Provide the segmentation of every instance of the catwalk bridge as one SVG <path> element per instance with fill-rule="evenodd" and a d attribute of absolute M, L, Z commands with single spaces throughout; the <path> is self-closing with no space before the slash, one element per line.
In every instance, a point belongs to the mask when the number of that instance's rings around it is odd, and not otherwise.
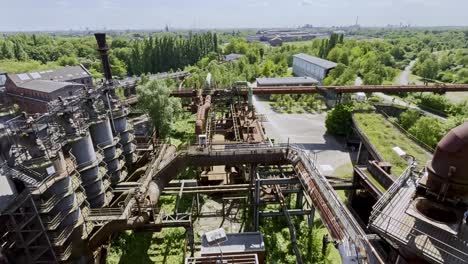
<path fill-rule="evenodd" d="M 338 95 L 349 93 L 363 92 L 367 93 L 376 92 L 392 93 L 407 92 L 431 92 L 441 94 L 448 92 L 464 92 L 468 91 L 468 84 L 437 84 L 433 85 L 358 85 L 336 86 L 270 86 L 272 87 L 265 86 L 252 88 L 252 94 L 257 95 L 284 94 L 316 94 L 329 95 L 333 94 Z M 205 90 L 203 91 L 203 95 L 212 94 L 214 95 L 230 93 L 236 95 L 247 96 L 249 92 L 249 88 L 243 87 L 233 87 L 233 88 Z M 195 89 L 188 88 L 172 91 L 171 95 L 175 97 L 186 98 L 193 97 Z M 125 101 L 129 104 L 135 104 L 137 99 L 134 93 L 135 89 L 133 91 Z"/>
<path fill-rule="evenodd" d="M 165 145 L 161 147 L 159 153 L 148 166 L 145 174 L 137 183 L 139 192 L 146 196 L 150 190 L 149 186 L 151 182 L 157 185 L 155 193 L 158 197 L 163 194 L 170 181 L 174 179 L 180 171 L 191 165 L 202 166 L 246 164 L 291 164 L 294 168 L 300 184 L 307 198 L 318 211 L 321 218 L 334 240 L 339 241 L 339 248 L 345 262 L 384 263 L 367 236 L 365 232 L 339 197 L 327 178 L 318 171 L 317 166 L 307 151 L 298 146 L 282 144 L 277 145 L 267 144 L 233 144 L 201 148 L 197 146 L 191 146 L 185 150 L 177 152 Z M 133 194 L 133 190 L 128 189 L 129 197 L 120 209 L 112 210 L 107 209 L 103 210 L 97 209 L 93 210 L 87 220 L 102 226 L 102 232 L 94 235 L 91 242 L 97 246 L 103 238 L 108 237 L 109 233 L 129 229 L 137 229 L 148 226 L 159 228 L 166 226 L 175 226 L 179 225 L 187 227 L 189 219 L 185 216 L 176 215 L 172 216 L 154 214 L 153 218 L 160 222 L 139 222 L 135 225 L 133 221 L 124 220 L 131 218 L 131 212 L 137 209 L 136 205 L 140 203 L 138 196 Z M 116 221 L 123 224 L 114 226 Z"/>

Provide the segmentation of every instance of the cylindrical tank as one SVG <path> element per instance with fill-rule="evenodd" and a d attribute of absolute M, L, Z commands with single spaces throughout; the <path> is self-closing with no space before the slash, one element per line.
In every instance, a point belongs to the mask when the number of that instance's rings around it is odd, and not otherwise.
<path fill-rule="evenodd" d="M 120 152 L 117 151 L 117 139 L 115 139 L 112 133 L 111 125 L 109 120 L 110 119 L 106 118 L 100 122 L 96 122 L 90 126 L 90 129 L 94 144 L 95 144 L 98 149 L 102 150 L 104 158 L 104 162 L 107 164 L 106 168 L 109 175 L 114 174 L 116 170 L 121 170 L 117 165 L 121 156 Z M 113 177 L 115 178 L 111 182 L 113 185 L 121 181 L 120 178 Z M 121 118 L 117 119 L 120 120 Z"/>
<path fill-rule="evenodd" d="M 72 143 L 72 148 L 71 152 L 76 158 L 78 166 L 79 166 L 86 163 L 91 163 L 95 161 L 96 159 L 96 155 L 92 142 L 90 135 L 89 134 L 73 142 Z"/>
<path fill-rule="evenodd" d="M 91 125 L 90 126 L 90 131 L 94 144 L 96 145 L 107 142 L 112 142 L 113 136 L 109 119 L 105 117 L 101 122 L 97 122 Z"/>
<path fill-rule="evenodd" d="M 427 166 L 428 176 L 427 186 L 431 192 L 444 195 L 447 197 L 458 197 L 468 199 L 468 122 L 465 123 L 451 130 L 438 144 L 432 160 Z"/>
<path fill-rule="evenodd" d="M 131 165 L 135 162 L 134 152 L 136 148 L 133 143 L 134 139 L 133 130 L 132 126 L 129 125 L 127 118 L 128 112 L 126 108 L 122 108 L 117 111 L 113 112 L 115 114 L 113 120 L 114 127 L 117 134 L 119 135 L 120 139 L 119 143 L 122 145 L 123 154 L 125 158 L 127 165 Z"/>
<path fill-rule="evenodd" d="M 62 151 L 57 151 L 57 155 L 52 159 L 52 163 L 56 172 L 56 173 L 60 174 L 64 172 L 67 168 L 66 169 L 66 164 L 64 156 Z"/>
<path fill-rule="evenodd" d="M 91 136 L 88 134 L 81 138 L 71 143 L 72 148 L 71 152 L 76 158 L 78 166 L 78 171 L 79 171 L 83 186 L 85 190 L 88 202 L 92 208 L 101 207 L 106 204 L 105 195 L 104 185 L 102 179 L 102 175 L 100 174 L 96 154 L 92 143 Z"/>

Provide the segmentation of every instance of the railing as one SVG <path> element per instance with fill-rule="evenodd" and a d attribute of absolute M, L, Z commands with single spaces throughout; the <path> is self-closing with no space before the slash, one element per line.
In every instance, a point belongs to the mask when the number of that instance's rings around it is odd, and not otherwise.
<path fill-rule="evenodd" d="M 410 240 L 415 240 L 424 236 L 425 236 L 424 242 L 421 247 L 421 244 L 415 242 L 412 246 L 414 247 L 424 255 L 429 258 L 441 263 L 447 261 L 447 263 L 451 262 L 445 257 L 441 256 L 441 252 L 463 263 L 468 263 L 468 253 L 462 251 L 441 241 L 435 237 L 431 236 L 424 232 L 419 230 L 413 226 L 409 226 L 409 225 L 394 218 L 390 215 L 379 211 L 379 215 L 384 221 L 385 228 L 380 228 L 382 227 L 373 224 L 373 228 L 379 229 L 389 236 L 396 240 L 401 240 L 399 237 L 394 235 L 394 233 L 401 233 L 403 232 L 408 235 L 404 237 Z M 407 245 L 411 245 L 410 243 Z"/>
<path fill-rule="evenodd" d="M 234 132 L 236 141 L 240 141 L 240 134 L 239 130 L 238 125 L 237 113 L 236 110 L 232 104 L 231 105 L 231 110 L 233 125 Z"/>
<path fill-rule="evenodd" d="M 89 169 L 96 166 L 99 164 L 98 161 L 97 156 L 96 159 L 84 162 L 77 165 L 77 170 L 80 171 L 84 169 L 84 168 L 88 168 Z M 93 166 L 94 164 L 95 166 Z"/>
<path fill-rule="evenodd" d="M 397 178 L 397 179 L 390 187 L 381 197 L 373 207 L 373 211 L 369 219 L 369 223 L 370 222 L 374 221 L 378 214 L 383 208 L 389 204 L 392 199 L 399 191 L 402 186 L 405 185 L 408 180 L 412 175 L 412 169 L 410 165 L 404 172 L 403 172 L 401 176 Z"/>
<path fill-rule="evenodd" d="M 185 264 L 209 264 L 224 263 L 229 264 L 242 263 L 257 264 L 259 263 L 258 256 L 257 254 L 224 254 L 221 262 L 221 255 L 213 256 L 190 257 L 186 258 L 185 260 Z M 219 254 L 217 253 L 210 253 L 213 254 Z"/>
<path fill-rule="evenodd" d="M 53 244 L 59 246 L 61 246 L 70 235 L 73 232 L 75 223 L 73 224 L 68 226 L 58 233 L 56 233 L 50 236 Z"/>
<path fill-rule="evenodd" d="M 71 255 L 72 253 L 73 245 L 71 242 L 63 252 L 58 255 L 60 256 L 58 256 L 60 260 L 64 261 L 68 259 Z"/>
<path fill-rule="evenodd" d="M 332 208 L 335 215 L 335 220 L 338 220 L 342 226 L 342 229 L 350 240 L 354 242 L 358 248 L 365 250 L 368 256 L 372 256 L 375 260 L 381 263 L 385 263 L 380 258 L 373 247 L 367 239 L 365 234 L 346 207 L 337 196 L 335 192 L 329 183 L 321 174 L 318 170 L 313 160 L 310 159 L 309 155 L 306 155 L 303 149 L 292 144 L 289 148 L 295 150 L 302 161 L 303 164 L 308 172 L 314 174 L 313 180 L 317 184 L 327 203 L 329 203 L 329 208 Z M 359 257 L 363 252 L 357 252 Z"/>

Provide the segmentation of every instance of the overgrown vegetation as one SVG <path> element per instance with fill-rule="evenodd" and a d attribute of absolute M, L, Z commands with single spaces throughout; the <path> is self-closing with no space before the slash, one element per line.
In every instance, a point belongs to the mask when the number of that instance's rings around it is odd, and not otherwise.
<path fill-rule="evenodd" d="M 297 242 L 303 262 L 312 264 L 319 263 L 341 264 L 341 258 L 339 252 L 330 242 L 325 249 L 325 254 L 322 254 L 322 239 L 324 235 L 328 235 L 328 231 L 322 223 L 319 217 L 316 217 L 311 228 L 303 217 L 294 217 L 293 220 L 296 230 Z M 260 232 L 264 235 L 264 239 L 266 250 L 266 263 L 297 263 L 296 257 L 293 250 L 291 242 L 290 234 L 287 222 L 284 217 L 274 217 L 272 218 L 263 218 L 260 227 Z M 268 209 L 275 210 L 279 208 L 273 208 L 273 205 L 269 205 Z M 290 203 L 294 203 L 294 199 L 286 198 Z"/>
<path fill-rule="evenodd" d="M 313 95 L 292 95 L 286 94 L 288 95 L 271 95 L 270 100 L 272 101 L 271 106 L 274 111 L 281 113 L 301 113 L 308 112 L 310 113 L 315 112 L 319 112 L 322 110 L 323 104 L 321 96 L 315 94 Z"/>
<path fill-rule="evenodd" d="M 408 109 L 399 116 L 398 121 L 401 126 L 419 140 L 430 147 L 435 148 L 437 143 L 441 140 L 443 136 L 447 134 L 453 128 L 460 125 L 468 120 L 468 115 L 462 115 L 450 116 L 447 120 L 443 121 L 439 118 L 431 116 L 424 116 L 420 111 L 413 109 Z"/>
<path fill-rule="evenodd" d="M 167 86 L 166 82 L 161 80 L 156 79 L 148 82 L 137 87 L 139 107 L 150 117 L 157 136 L 160 139 L 166 139 L 169 135 L 172 129 L 173 123 L 182 110 L 180 99 L 170 96 L 171 88 Z"/>
<path fill-rule="evenodd" d="M 424 166 L 431 157 L 430 153 L 429 153 L 402 133 L 383 117 L 382 115 L 374 113 L 356 113 L 353 115 L 357 125 L 369 139 L 371 143 L 375 146 L 377 151 L 382 155 L 384 159 L 392 164 L 392 173 L 398 176 L 409 166 L 408 162 L 393 151 L 392 148 L 397 146 L 403 149 L 407 153 L 415 157 L 419 165 Z"/>
<path fill-rule="evenodd" d="M 325 121 L 325 125 L 327 129 L 327 133 L 340 136 L 345 136 L 349 135 L 352 131 L 352 113 L 356 111 L 368 111 L 373 109 L 372 106 L 366 103 L 362 103 L 351 101 L 350 102 L 339 104 L 332 110 L 327 113 L 327 116 Z"/>

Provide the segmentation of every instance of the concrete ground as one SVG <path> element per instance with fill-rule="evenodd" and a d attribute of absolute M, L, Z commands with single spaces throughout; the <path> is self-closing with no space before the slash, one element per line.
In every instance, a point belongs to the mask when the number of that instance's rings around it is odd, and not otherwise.
<path fill-rule="evenodd" d="M 281 114 L 272 110 L 268 102 L 259 98 L 254 95 L 254 104 L 258 114 L 264 115 L 267 121 L 263 123 L 268 137 L 275 139 L 275 143 L 284 143 L 288 142 L 303 145 L 305 149 L 309 150 L 317 153 L 317 159 L 321 172 L 326 175 L 332 175 L 335 170 L 341 166 L 345 166 L 351 164 L 351 155 L 345 147 L 345 140 L 339 140 L 335 137 L 327 134 L 325 124 L 326 113 L 308 114 Z"/>

